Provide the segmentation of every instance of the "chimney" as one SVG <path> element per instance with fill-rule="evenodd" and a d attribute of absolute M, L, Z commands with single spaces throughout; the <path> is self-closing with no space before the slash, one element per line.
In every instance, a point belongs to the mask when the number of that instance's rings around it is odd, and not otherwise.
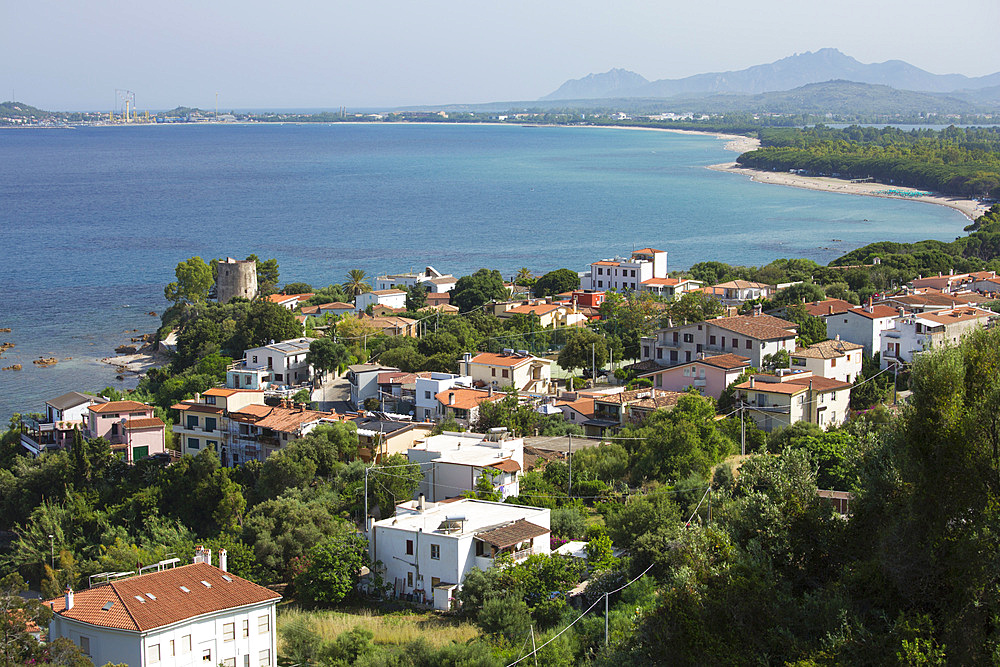
<path fill-rule="evenodd" d="M 864 312 L 872 313 L 873 311 L 873 298 L 870 296 L 866 305 L 864 309 L 866 311 Z"/>
<path fill-rule="evenodd" d="M 68 611 L 72 609 L 74 605 L 74 595 L 73 591 L 71 587 L 67 586 L 65 590 L 65 610 Z"/>
<path fill-rule="evenodd" d="M 221 547 L 218 554 L 218 559 L 219 563 L 218 568 L 224 571 L 228 571 L 227 566 L 227 550 Z"/>
<path fill-rule="evenodd" d="M 426 510 L 425 495 L 421 492 L 418 497 L 418 501 L 417 506 L 419 511 L 422 512 Z"/>
<path fill-rule="evenodd" d="M 195 545 L 195 553 L 192 562 L 195 564 L 203 562 L 204 548 L 202 545 Z"/>
<path fill-rule="evenodd" d="M 488 397 L 492 397 L 493 395 L 493 385 L 491 384 L 489 385 L 488 386 Z"/>
<path fill-rule="evenodd" d="M 194 402 L 199 403 L 201 402 L 201 394 L 197 392 L 194 395 Z"/>
<path fill-rule="evenodd" d="M 751 375 L 749 382 L 750 382 L 750 389 L 754 389 L 755 387 L 755 380 L 754 376 Z"/>
<path fill-rule="evenodd" d="M 455 393 L 453 392 L 449 392 L 448 395 L 448 405 L 450 406 L 455 404 Z"/>
<path fill-rule="evenodd" d="M 839 342 L 841 340 L 840 335 L 841 334 L 836 334 L 835 339 L 835 340 Z"/>
<path fill-rule="evenodd" d="M 834 313 L 834 309 L 833 305 L 829 305 L 828 308 L 828 315 L 833 315 Z"/>

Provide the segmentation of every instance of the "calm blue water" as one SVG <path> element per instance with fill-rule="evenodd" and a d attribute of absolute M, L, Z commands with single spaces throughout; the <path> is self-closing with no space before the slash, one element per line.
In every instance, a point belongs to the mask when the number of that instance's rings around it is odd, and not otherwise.
<path fill-rule="evenodd" d="M 780 257 L 808 257 L 822 263 L 874 240 L 953 239 L 968 221 L 951 209 L 902 201 L 839 195 L 756 184 L 742 177 L 706 170 L 703 166 L 735 159 L 716 138 L 668 133 L 586 128 L 337 124 L 327 125 L 187 126 L 0 131 L 0 294 L 0 326 L 15 328 L 0 339 L 17 343 L 0 364 L 23 363 L 23 372 L 0 372 L 0 419 L 15 411 L 41 410 L 43 401 L 71 390 L 91 390 L 117 384 L 111 369 L 95 362 L 133 335 L 128 330 L 152 331 L 159 321 L 147 314 L 165 309 L 162 291 L 178 262 L 191 256 L 243 258 L 251 253 L 278 259 L 283 281 L 304 281 L 319 285 L 342 282 L 347 271 L 358 267 L 371 274 L 432 266 L 461 276 L 485 265 L 511 275 L 523 265 L 537 272 L 563 267 L 582 271 L 590 261 L 648 246 L 669 250 L 671 269 L 705 260 L 758 265 Z M 30 364 L 38 356 L 73 357 L 48 369 Z"/>

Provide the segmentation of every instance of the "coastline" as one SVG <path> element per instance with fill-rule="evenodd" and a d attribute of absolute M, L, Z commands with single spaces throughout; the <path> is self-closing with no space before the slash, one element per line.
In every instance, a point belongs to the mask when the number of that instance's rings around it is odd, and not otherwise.
<path fill-rule="evenodd" d="M 888 194 L 887 190 L 902 193 L 911 192 L 916 193 L 925 191 L 907 187 L 886 185 L 881 183 L 854 183 L 848 180 L 829 177 L 814 177 L 784 172 L 774 172 L 741 167 L 734 162 L 707 166 L 711 170 L 748 176 L 753 182 L 786 186 L 841 194 L 887 198 L 926 203 L 948 207 L 961 213 L 972 222 L 990 208 L 976 200 L 952 197 L 934 193 L 920 196 L 905 196 L 901 194 Z"/>

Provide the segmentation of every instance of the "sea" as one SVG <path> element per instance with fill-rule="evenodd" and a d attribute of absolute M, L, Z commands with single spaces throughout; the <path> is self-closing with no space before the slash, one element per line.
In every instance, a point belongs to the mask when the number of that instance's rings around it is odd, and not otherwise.
<path fill-rule="evenodd" d="M 116 370 L 98 361 L 138 334 L 154 331 L 167 304 L 162 294 L 178 262 L 192 256 L 244 258 L 252 253 L 279 261 L 282 282 L 305 281 L 317 287 L 342 282 L 351 268 L 371 275 L 431 267 L 460 276 L 488 266 L 510 276 L 525 266 L 537 274 L 563 267 L 582 272 L 593 261 L 649 246 L 668 251 L 669 269 L 682 269 L 704 260 L 760 265 L 782 257 L 806 257 L 823 264 L 854 248 L 878 240 L 954 239 L 968 222 L 960 213 L 941 206 L 757 184 L 742 176 L 709 170 L 706 166 L 736 159 L 718 137 L 625 129 L 431 124 L 213 124 L 0 130 L 0 328 L 12 327 L 0 340 L 16 344 L 0 358 L 0 368 L 21 363 L 22 371 L 0 371 L 0 418 L 44 409 L 44 401 L 70 391 L 135 386 L 135 378 L 116 379 Z M 59 363 L 45 368 L 31 363 L 40 357 L 56 357 Z"/>

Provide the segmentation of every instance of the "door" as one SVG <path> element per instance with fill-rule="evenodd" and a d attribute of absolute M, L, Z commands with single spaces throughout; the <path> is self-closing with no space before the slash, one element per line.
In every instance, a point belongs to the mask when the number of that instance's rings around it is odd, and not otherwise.
<path fill-rule="evenodd" d="M 133 448 L 133 455 L 132 460 L 135 461 L 145 458 L 149 455 L 149 446 L 138 446 Z"/>

